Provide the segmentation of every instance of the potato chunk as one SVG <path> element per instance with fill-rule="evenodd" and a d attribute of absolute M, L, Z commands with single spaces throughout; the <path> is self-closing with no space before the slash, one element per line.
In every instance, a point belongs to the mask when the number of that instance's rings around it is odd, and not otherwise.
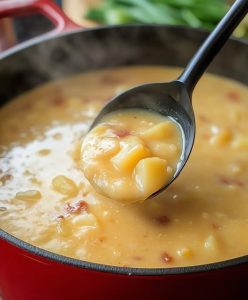
<path fill-rule="evenodd" d="M 120 150 L 120 146 L 118 140 L 116 138 L 108 137 L 100 140 L 99 145 L 99 152 L 101 152 L 101 156 L 102 155 L 106 157 L 107 156 L 111 156 L 115 154 Z"/>
<path fill-rule="evenodd" d="M 76 226 L 81 228 L 82 227 L 87 228 L 85 227 L 90 227 L 94 228 L 97 227 L 98 224 L 97 223 L 96 217 L 92 214 L 85 213 L 83 214 L 73 217 L 71 222 Z"/>
<path fill-rule="evenodd" d="M 141 136 L 145 139 L 148 140 L 162 140 L 171 137 L 175 132 L 175 125 L 170 121 L 164 121 L 166 122 L 162 122 L 143 132 Z"/>
<path fill-rule="evenodd" d="M 128 171 L 132 170 L 141 159 L 148 157 L 152 154 L 149 150 L 142 142 L 138 137 L 136 137 L 130 136 L 132 137 L 127 137 L 121 142 L 122 146 L 122 148 L 120 152 L 115 156 L 111 159 L 112 162 L 117 169 L 124 171 Z"/>
<path fill-rule="evenodd" d="M 16 194 L 16 198 L 20 200 L 28 201 L 32 201 L 39 200 L 41 197 L 41 193 L 37 190 L 28 190 L 23 192 L 19 192 Z"/>
<path fill-rule="evenodd" d="M 168 168 L 168 165 L 166 160 L 156 157 L 150 157 L 152 158 L 147 158 L 140 160 L 135 169 L 135 176 L 136 182 L 140 190 L 147 195 L 150 195 L 158 190 L 165 185 L 169 178 L 171 174 L 171 168 Z"/>
<path fill-rule="evenodd" d="M 182 248 L 178 250 L 177 253 L 178 256 L 185 259 L 192 258 L 193 254 L 193 251 L 191 249 L 187 248 Z"/>
<path fill-rule="evenodd" d="M 78 190 L 77 186 L 74 181 L 73 181 L 67 177 L 62 175 L 57 175 L 52 181 L 52 186 L 54 190 L 64 195 L 74 197 L 72 196 L 76 196 L 78 194 Z"/>
<path fill-rule="evenodd" d="M 237 150 L 241 151 L 245 150 L 246 152 L 248 149 L 248 138 L 246 137 L 237 137 L 233 144 L 233 148 L 237 149 Z"/>
<path fill-rule="evenodd" d="M 211 234 L 212 235 L 210 235 L 205 239 L 204 243 L 204 247 L 207 252 L 209 252 L 209 254 L 213 254 L 219 251 L 220 251 L 220 242 L 217 238 L 217 237 Z"/>
<path fill-rule="evenodd" d="M 153 155 L 167 160 L 169 162 L 173 160 L 177 160 L 179 155 L 180 155 L 178 147 L 174 144 L 172 144 L 161 142 L 151 142 L 149 143 L 149 147 L 151 150 Z"/>
<path fill-rule="evenodd" d="M 120 147 L 118 139 L 113 137 L 107 137 L 103 136 L 103 137 L 93 135 L 93 133 L 91 133 L 85 140 L 82 145 L 81 153 L 83 161 L 84 160 L 87 164 L 90 160 L 95 159 L 105 159 L 114 155 L 120 150 Z"/>
<path fill-rule="evenodd" d="M 229 144 L 232 139 L 232 134 L 230 130 L 222 129 L 215 134 L 214 134 L 210 140 L 210 143 L 217 146 L 225 146 Z"/>
<path fill-rule="evenodd" d="M 74 235 L 78 238 L 80 238 L 84 236 L 86 232 L 87 232 L 90 230 L 96 230 L 98 227 L 98 223 L 96 217 L 92 214 L 84 213 L 74 217 L 73 218 L 71 221 L 73 228 L 72 228 Z"/>

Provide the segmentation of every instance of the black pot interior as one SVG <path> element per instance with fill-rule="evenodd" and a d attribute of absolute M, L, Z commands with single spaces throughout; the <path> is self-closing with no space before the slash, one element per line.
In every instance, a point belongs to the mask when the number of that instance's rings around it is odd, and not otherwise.
<path fill-rule="evenodd" d="M 77 32 L 41 42 L 30 47 L 27 47 L 11 55 L 6 57 L 0 61 L 0 104 L 1 104 L 23 92 L 48 81 L 63 78 L 73 74 L 80 73 L 89 70 L 113 67 L 127 65 L 147 65 L 156 64 L 174 66 L 185 66 L 207 34 L 206 32 L 182 27 L 152 26 L 125 26 L 123 27 L 109 27 Z M 234 40 L 230 40 L 223 49 L 212 64 L 209 71 L 214 73 L 223 75 L 237 80 L 247 84 L 248 80 L 247 70 L 244 66 L 248 66 L 248 45 L 244 43 Z"/>

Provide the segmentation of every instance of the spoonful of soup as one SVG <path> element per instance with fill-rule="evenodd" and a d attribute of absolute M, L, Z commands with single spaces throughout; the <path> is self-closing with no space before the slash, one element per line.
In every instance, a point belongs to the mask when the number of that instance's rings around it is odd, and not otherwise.
<path fill-rule="evenodd" d="M 161 192 L 179 175 L 188 160 L 193 146 L 195 134 L 195 119 L 191 99 L 194 88 L 204 72 L 225 43 L 233 31 L 245 16 L 248 10 L 248 0 L 237 0 L 217 26 L 203 43 L 177 80 L 166 83 L 152 83 L 134 87 L 115 97 L 103 108 L 93 123 L 90 131 L 83 141 L 81 152 L 82 167 L 85 175 L 97 192 L 111 198 L 127 203 L 142 201 Z"/>

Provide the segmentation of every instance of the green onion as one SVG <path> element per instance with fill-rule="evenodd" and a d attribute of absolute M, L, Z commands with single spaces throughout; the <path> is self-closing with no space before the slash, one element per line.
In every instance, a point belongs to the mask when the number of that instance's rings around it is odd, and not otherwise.
<path fill-rule="evenodd" d="M 203 28 L 210 29 L 214 28 L 221 18 L 224 16 L 228 9 L 227 1 L 221 0 L 103 0 L 99 6 L 89 9 L 86 14 L 86 18 L 97 22 L 101 24 L 106 24 L 110 25 L 117 24 L 140 24 L 149 23 L 158 24 L 181 25 L 186 25 L 197 28 Z M 242 26 L 242 30 L 235 31 L 240 35 L 247 34 L 247 26 Z"/>

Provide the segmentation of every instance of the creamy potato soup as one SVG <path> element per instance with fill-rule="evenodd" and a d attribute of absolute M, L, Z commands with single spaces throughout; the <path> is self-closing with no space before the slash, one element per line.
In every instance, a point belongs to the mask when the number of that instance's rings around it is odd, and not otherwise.
<path fill-rule="evenodd" d="M 143 201 L 163 187 L 174 175 L 180 162 L 180 157 L 182 156 L 183 134 L 179 125 L 171 118 L 162 116 L 160 114 L 139 109 L 126 109 L 107 114 L 96 127 L 95 127 L 85 136 L 82 146 L 82 166 L 85 176 L 96 190 L 101 194 L 110 198 L 127 203 L 138 202 Z"/>
<path fill-rule="evenodd" d="M 0 109 L 0 228 L 25 241 L 41 248 L 70 257 L 97 263 L 128 267 L 146 267 L 169 268 L 177 266 L 188 266 L 220 261 L 248 254 L 248 93 L 248 88 L 234 81 L 206 74 L 196 88 L 193 99 L 197 125 L 196 139 L 193 151 L 187 164 L 178 178 L 160 195 L 140 203 L 126 205 L 98 194 L 84 176 L 81 166 L 81 147 L 82 141 L 92 121 L 103 105 L 114 95 L 135 85 L 148 82 L 169 81 L 178 77 L 180 70 L 156 66 L 141 66 L 106 70 L 87 73 L 39 87 L 11 101 Z"/>

